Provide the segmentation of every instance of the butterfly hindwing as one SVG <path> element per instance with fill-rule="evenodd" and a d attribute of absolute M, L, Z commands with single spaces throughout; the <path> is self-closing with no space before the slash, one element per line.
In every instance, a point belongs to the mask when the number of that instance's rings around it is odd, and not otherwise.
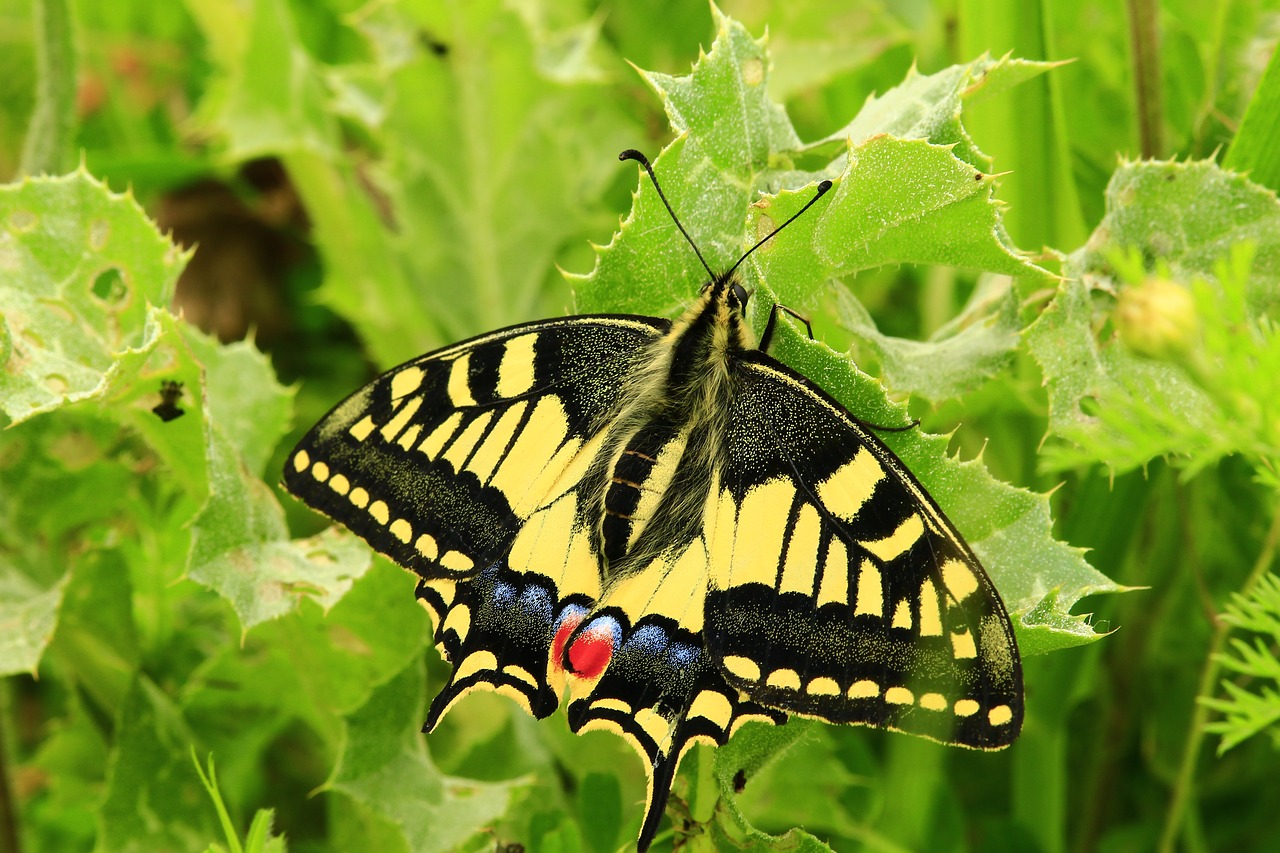
<path fill-rule="evenodd" d="M 430 731 L 454 702 L 473 689 L 494 689 L 511 697 L 537 718 L 545 717 L 556 709 L 567 675 L 553 644 L 575 628 L 602 592 L 603 565 L 598 550 L 592 546 L 593 515 L 586 506 L 593 491 L 585 485 L 587 471 L 599 453 L 603 433 L 596 433 L 581 447 L 544 493 L 540 504 L 522 524 L 507 550 L 497 561 L 466 582 L 456 584 L 448 579 L 420 580 L 419 597 L 436 615 L 436 640 L 454 666 L 449 683 L 434 697 L 425 727 Z"/>
<path fill-rule="evenodd" d="M 285 483 L 291 492 L 360 535 L 376 549 L 419 576 L 418 599 L 432 612 L 436 640 L 454 666 L 454 678 L 433 704 L 429 727 L 465 691 L 480 686 L 502 690 L 540 718 L 554 711 L 559 699 L 546 674 L 553 621 L 574 601 L 574 589 L 599 589 L 597 561 L 584 557 L 581 537 L 573 537 L 574 470 L 613 409 L 636 354 L 668 328 L 668 321 L 645 317 L 585 316 L 516 326 L 441 349 L 392 369 L 340 403 L 303 438 L 286 466 Z"/>
<path fill-rule="evenodd" d="M 679 762 L 694 741 L 721 744 L 747 719 L 783 724 L 788 713 L 896 729 L 970 747 L 999 748 L 1016 737 L 1022 718 L 1021 671 L 1007 614 L 977 560 L 917 481 L 883 443 L 811 382 L 759 351 L 741 351 L 732 362 L 734 377 L 719 453 L 713 454 L 696 534 L 689 543 L 673 537 L 680 527 L 651 519 L 659 539 L 673 545 L 661 555 L 610 580 L 595 605 L 582 613 L 552 650 L 552 661 L 574 672 L 568 718 L 573 731 L 606 729 L 625 737 L 648 763 L 649 785 L 641 842 L 653 838 Z M 665 487 L 668 506 L 685 506 L 677 496 L 693 490 L 675 476 Z M 645 452 L 658 459 L 688 443 L 678 435 Z"/>
<path fill-rule="evenodd" d="M 737 391 L 728 423 L 727 460 L 710 541 L 710 585 L 705 612 L 705 643 L 731 684 L 765 706 L 839 723 L 860 723 L 904 731 L 963 746 L 992 749 L 1007 745 L 1017 736 L 1022 720 L 1022 674 L 1009 616 L 978 561 L 915 478 L 881 441 L 808 380 L 758 351 L 744 354 L 737 363 Z"/>
<path fill-rule="evenodd" d="M 568 641 L 570 662 L 581 676 L 573 684 L 574 699 L 568 705 L 568 721 L 575 732 L 601 729 L 614 732 L 627 740 L 647 763 L 649 782 L 641 839 L 651 839 L 660 821 L 675 773 L 687 749 L 697 741 L 721 746 L 743 721 L 758 719 L 777 724 L 785 722 L 785 714 L 751 701 L 729 682 L 705 648 L 701 632 L 707 575 L 707 548 L 702 536 L 652 562 L 612 586 Z M 589 666 L 594 651 L 605 664 L 601 672 Z M 579 651 L 585 660 L 574 659 Z"/>

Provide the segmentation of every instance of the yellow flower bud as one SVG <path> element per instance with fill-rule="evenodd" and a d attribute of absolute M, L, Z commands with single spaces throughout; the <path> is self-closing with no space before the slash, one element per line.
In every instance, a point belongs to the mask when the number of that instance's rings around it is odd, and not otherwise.
<path fill-rule="evenodd" d="M 1176 360 L 1186 355 L 1193 345 L 1198 328 L 1198 321 L 1193 298 L 1187 287 L 1164 279 L 1150 278 L 1139 285 L 1126 287 L 1121 293 L 1113 316 L 1120 338 L 1129 349 L 1136 353 L 1150 358 Z"/>

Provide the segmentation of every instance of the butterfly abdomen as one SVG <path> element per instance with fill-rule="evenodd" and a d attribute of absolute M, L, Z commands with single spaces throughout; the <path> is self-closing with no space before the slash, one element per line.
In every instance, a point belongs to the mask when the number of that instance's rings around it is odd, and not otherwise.
<path fill-rule="evenodd" d="M 734 279 L 716 278 L 705 289 L 702 297 L 672 328 L 665 338 L 653 343 L 636 364 L 614 420 L 611 461 L 602 489 L 601 551 L 610 570 L 625 575 L 632 564 L 642 564 L 659 553 L 687 543 L 694 536 L 698 511 L 705 502 L 713 469 L 717 468 L 734 388 L 732 361 L 749 344 L 741 305 L 732 298 Z"/>
<path fill-rule="evenodd" d="M 684 454 L 687 439 L 671 422 L 659 421 L 644 426 L 625 445 L 614 464 L 604 501 L 604 517 L 602 523 L 603 553 L 610 564 L 621 560 L 631 548 L 668 486 Z"/>

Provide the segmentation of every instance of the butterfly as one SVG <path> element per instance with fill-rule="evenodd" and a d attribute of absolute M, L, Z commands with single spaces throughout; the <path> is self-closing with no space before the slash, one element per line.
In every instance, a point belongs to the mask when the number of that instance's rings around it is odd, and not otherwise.
<path fill-rule="evenodd" d="M 748 255 L 814 204 L 832 184 L 824 181 L 806 207 L 745 253 L 728 273 L 710 275 L 698 299 L 679 320 L 631 315 L 583 315 L 512 326 L 428 353 L 383 374 L 336 406 L 303 438 L 286 462 L 285 485 L 298 498 L 343 524 L 417 577 L 416 596 L 432 615 L 435 640 L 454 670 L 430 706 L 424 730 L 431 731 L 460 698 L 475 690 L 497 690 L 539 719 L 554 713 L 563 700 L 572 730 L 606 729 L 625 737 L 648 764 L 647 802 L 637 847 L 643 853 L 655 837 L 680 760 L 695 742 L 722 744 L 746 720 L 783 724 L 789 714 L 892 729 L 977 749 L 1000 749 L 1018 737 L 1023 717 L 1022 669 L 1010 617 L 977 558 L 917 479 L 868 426 L 810 380 L 765 353 L 780 309 L 775 305 L 757 348 L 744 316 L 749 296 L 735 272 Z M 669 206 L 647 158 L 628 149 L 619 158 L 639 162 L 699 259 L 703 257 Z"/>

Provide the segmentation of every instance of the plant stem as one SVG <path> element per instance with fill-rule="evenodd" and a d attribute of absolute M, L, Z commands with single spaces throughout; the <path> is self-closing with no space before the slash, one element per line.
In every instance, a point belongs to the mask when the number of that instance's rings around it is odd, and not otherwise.
<path fill-rule="evenodd" d="M 882 775 L 884 789 L 883 810 L 876 820 L 875 830 L 884 838 L 908 850 L 922 850 L 930 837 L 930 830 L 938 821 L 939 789 L 945 782 L 945 748 L 920 738 L 908 737 L 893 737 L 888 740 Z"/>
<path fill-rule="evenodd" d="M 1018 754 L 1012 758 L 1012 806 L 1016 819 L 1029 828 L 1036 842 L 1035 849 L 1049 853 L 1062 853 L 1066 850 L 1068 753 L 1065 718 L 1073 704 L 1068 695 L 1059 695 L 1060 701 L 1046 712 L 1041 719 L 1033 719 L 1024 728 L 1017 748 Z M 1063 660 L 1043 662 L 1038 668 L 1043 672 L 1053 673 L 1051 677 L 1039 677 L 1038 683 L 1052 685 L 1051 690 L 1067 694 L 1076 681 L 1078 669 L 1082 662 L 1079 657 L 1062 655 Z"/>
<path fill-rule="evenodd" d="M 1178 836 L 1183 829 L 1185 812 L 1192 797 L 1199 754 L 1211 710 L 1199 699 L 1212 696 L 1219 678 L 1221 654 L 1232 628 L 1229 624 L 1219 619 L 1215 623 L 1212 637 L 1202 670 L 1195 705 L 1171 802 L 1162 833 L 1159 849 L 1160 853 L 1172 853 Z M 1280 539 L 1280 507 L 1274 515 L 1263 547 L 1251 572 L 1238 594 L 1247 596 L 1269 570 L 1273 562 Z"/>
<path fill-rule="evenodd" d="M 75 129 L 76 62 L 72 39 L 70 13 L 67 0 L 36 0 L 34 7 L 36 30 L 35 46 L 37 79 L 35 104 L 23 148 L 19 169 L 21 173 L 27 175 L 64 173 L 72 167 L 73 140 Z"/>
<path fill-rule="evenodd" d="M 1159 47 L 1159 5 L 1157 0 L 1128 0 L 1127 4 L 1130 30 L 1136 106 L 1142 158 L 1160 157 L 1163 148 L 1162 131 L 1162 95 Z"/>
<path fill-rule="evenodd" d="M 9 764 L 5 746 L 5 742 L 10 732 L 9 724 L 13 683 L 11 678 L 0 679 L 0 853 L 19 853 L 20 845 L 17 821 L 17 810 L 14 803 L 12 789 L 9 783 Z"/>

